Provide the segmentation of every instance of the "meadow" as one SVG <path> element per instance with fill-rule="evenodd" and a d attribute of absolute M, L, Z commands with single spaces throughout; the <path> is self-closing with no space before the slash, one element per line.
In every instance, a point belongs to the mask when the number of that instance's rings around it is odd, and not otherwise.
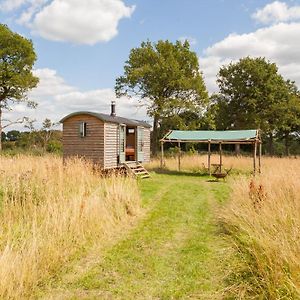
<path fill-rule="evenodd" d="M 229 237 L 235 246 L 236 254 L 231 265 L 231 272 L 228 289 L 235 295 L 243 299 L 249 297 L 258 296 L 262 299 L 300 299 L 300 174 L 300 159 L 296 157 L 288 158 L 262 157 L 262 174 L 254 177 L 251 175 L 253 166 L 252 157 L 225 156 L 223 160 L 226 169 L 233 167 L 234 172 L 228 179 L 228 184 L 232 190 L 227 203 L 219 210 L 218 215 L 220 225 Z M 182 170 L 188 172 L 203 172 L 207 163 L 207 155 L 191 156 L 182 156 L 181 162 Z M 165 168 L 172 171 L 176 171 L 178 167 L 177 157 L 165 159 Z M 159 168 L 160 160 L 155 160 L 147 167 L 155 169 Z M 211 161 L 218 163 L 218 156 L 214 155 Z"/>
<path fill-rule="evenodd" d="M 159 158 L 146 166 L 151 172 L 152 178 L 141 181 L 115 174 L 105 176 L 82 160 L 73 160 L 64 165 L 60 157 L 53 156 L 35 157 L 22 155 L 13 157 L 0 156 L 0 299 L 23 299 L 41 297 L 48 299 L 94 299 L 98 297 L 105 299 L 185 299 L 296 299 L 300 298 L 300 158 L 280 158 L 262 157 L 262 175 L 252 176 L 252 157 L 223 156 L 224 169 L 234 168 L 226 182 L 210 182 L 211 178 L 204 174 L 208 157 L 200 155 L 182 157 L 182 173 L 177 173 L 177 158 L 167 158 L 164 170 L 159 170 Z M 95 245 L 103 245 L 119 231 L 125 232 L 123 238 L 102 250 L 90 255 L 90 251 Z M 80 272 L 75 272 L 72 266 L 89 254 L 89 266 L 80 266 Z M 212 162 L 218 163 L 218 155 L 213 155 Z"/>
<path fill-rule="evenodd" d="M 39 157 L 23 156 L 14 156 L 13 158 L 1 156 L 0 161 L 0 292 L 0 299 L 15 299 L 34 298 L 40 290 L 62 270 L 67 263 L 83 255 L 85 251 L 97 243 L 101 243 L 112 235 L 119 228 L 125 228 L 128 223 L 140 213 L 140 197 L 136 182 L 132 179 L 114 175 L 104 178 L 87 163 L 79 160 L 70 161 L 64 166 L 60 157 L 50 156 Z"/>

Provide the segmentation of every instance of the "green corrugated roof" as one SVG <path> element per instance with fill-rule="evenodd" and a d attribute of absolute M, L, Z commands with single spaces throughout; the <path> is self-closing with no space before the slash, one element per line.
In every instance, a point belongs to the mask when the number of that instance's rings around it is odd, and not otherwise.
<path fill-rule="evenodd" d="M 185 141 L 245 141 L 254 140 L 257 135 L 257 130 L 238 130 L 216 131 L 201 131 L 203 130 L 195 131 L 191 131 L 171 130 L 162 140 Z"/>

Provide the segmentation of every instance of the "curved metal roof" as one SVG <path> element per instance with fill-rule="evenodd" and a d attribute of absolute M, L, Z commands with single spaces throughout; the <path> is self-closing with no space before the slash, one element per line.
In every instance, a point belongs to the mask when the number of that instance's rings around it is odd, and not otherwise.
<path fill-rule="evenodd" d="M 90 115 L 95 117 L 99 119 L 104 122 L 108 122 L 120 124 L 125 124 L 131 126 L 140 126 L 150 128 L 151 126 L 146 122 L 133 119 L 130 119 L 117 116 L 113 116 L 101 113 L 92 112 L 86 111 L 78 111 L 80 112 L 75 112 L 68 115 L 61 119 L 60 122 L 62 123 L 69 118 L 74 116 L 81 115 Z"/>

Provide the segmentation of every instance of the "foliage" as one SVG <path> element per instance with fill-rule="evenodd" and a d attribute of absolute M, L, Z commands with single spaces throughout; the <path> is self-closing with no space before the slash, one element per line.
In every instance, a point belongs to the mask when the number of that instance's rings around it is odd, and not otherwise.
<path fill-rule="evenodd" d="M 293 82 L 284 80 L 282 76 L 278 73 L 278 69 L 275 63 L 271 63 L 264 58 L 253 58 L 248 57 L 240 59 L 237 63 L 230 63 L 228 66 L 224 66 L 219 70 L 217 82 L 219 86 L 220 92 L 211 97 L 212 102 L 207 113 L 207 118 L 213 119 L 218 129 L 241 129 L 258 128 L 262 130 L 265 137 L 269 138 L 269 152 L 273 153 L 273 142 L 274 134 L 280 131 L 284 131 L 288 136 L 292 133 L 299 122 L 300 100 L 298 91 Z"/>
<path fill-rule="evenodd" d="M 36 59 L 36 55 L 34 51 L 32 42 L 18 34 L 11 31 L 6 25 L 0 24 L 0 134 L 2 130 L 1 122 L 2 118 L 2 110 L 11 108 L 10 103 L 26 102 L 29 107 L 34 107 L 37 105 L 28 99 L 26 93 L 37 85 L 38 81 L 37 77 L 33 76 L 32 69 L 34 63 Z"/>
<path fill-rule="evenodd" d="M 11 130 L 9 131 L 8 131 L 6 135 L 6 139 L 9 141 L 16 141 L 20 138 L 21 132 L 17 130 Z"/>
<path fill-rule="evenodd" d="M 178 41 L 174 44 L 168 41 L 160 41 L 153 43 L 148 41 L 142 43 L 140 47 L 132 49 L 124 67 L 124 75 L 117 78 L 115 89 L 117 96 L 125 95 L 131 97 L 138 97 L 141 104 L 147 107 L 148 116 L 153 117 L 153 152 L 156 152 L 158 133 L 158 124 L 164 118 L 177 116 L 186 111 L 194 112 L 199 114 L 203 110 L 203 105 L 207 102 L 208 96 L 201 72 L 199 70 L 198 56 L 190 50 L 190 46 L 187 41 L 183 43 Z"/>
<path fill-rule="evenodd" d="M 6 133 L 5 132 L 1 132 L 1 142 L 6 141 Z"/>
<path fill-rule="evenodd" d="M 276 128 L 276 120 L 273 119 L 273 114 L 281 103 L 289 98 L 289 96 L 287 84 L 279 73 L 276 65 L 267 61 L 263 58 L 253 58 L 247 57 L 239 60 L 237 63 L 232 63 L 227 66 L 223 66 L 219 72 L 217 82 L 220 89 L 220 94 L 218 99 L 220 103 L 225 102 L 227 106 L 226 112 L 228 113 L 226 127 L 245 129 L 250 127 L 259 128 L 269 133 Z"/>
<path fill-rule="evenodd" d="M 54 123 L 49 119 L 45 119 L 42 126 L 40 130 L 35 129 L 33 122 L 29 122 L 26 127 L 31 131 L 26 131 L 22 132 L 15 130 L 8 131 L 5 135 L 5 141 L 3 144 L 3 150 L 7 153 L 11 154 L 24 153 L 30 153 L 34 154 L 41 155 L 46 152 L 55 153 L 62 153 L 62 131 L 53 129 L 58 125 Z"/>
<path fill-rule="evenodd" d="M 46 150 L 48 151 L 46 152 L 55 153 L 61 153 L 62 151 L 62 143 L 60 141 L 56 140 L 52 140 L 48 142 Z"/>

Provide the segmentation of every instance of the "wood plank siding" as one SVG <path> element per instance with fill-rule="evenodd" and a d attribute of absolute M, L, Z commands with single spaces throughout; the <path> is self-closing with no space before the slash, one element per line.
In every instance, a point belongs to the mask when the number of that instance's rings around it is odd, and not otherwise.
<path fill-rule="evenodd" d="M 111 123 L 105 123 L 104 125 L 105 139 L 104 164 L 104 168 L 114 168 L 118 166 L 119 143 L 119 124 Z"/>
<path fill-rule="evenodd" d="M 144 162 L 150 162 L 150 128 L 144 128 L 144 144 L 143 148 L 144 156 Z"/>
<path fill-rule="evenodd" d="M 63 158 L 66 159 L 72 157 L 83 157 L 88 160 L 103 167 L 104 165 L 104 122 L 95 117 L 90 115 L 85 115 L 83 114 L 70 117 L 63 122 Z M 86 137 L 80 137 L 79 131 L 79 127 L 81 122 L 86 122 Z"/>

